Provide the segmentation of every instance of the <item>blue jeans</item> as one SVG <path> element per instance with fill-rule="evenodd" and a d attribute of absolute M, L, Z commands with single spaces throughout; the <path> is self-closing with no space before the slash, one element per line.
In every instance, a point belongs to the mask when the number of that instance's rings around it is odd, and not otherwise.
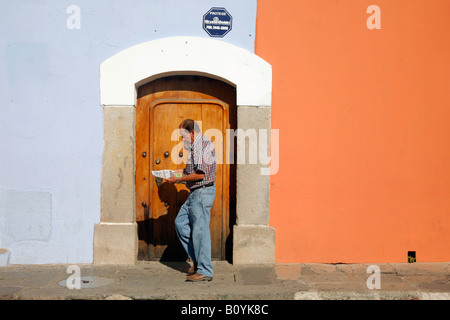
<path fill-rule="evenodd" d="M 191 191 L 188 198 L 180 209 L 175 221 L 176 231 L 183 247 L 193 262 L 197 264 L 198 270 L 197 272 L 204 276 L 213 277 L 213 269 L 211 261 L 211 254 L 210 219 L 210 213 L 215 197 L 216 190 L 214 185 L 212 186 L 203 188 L 203 187 Z"/>

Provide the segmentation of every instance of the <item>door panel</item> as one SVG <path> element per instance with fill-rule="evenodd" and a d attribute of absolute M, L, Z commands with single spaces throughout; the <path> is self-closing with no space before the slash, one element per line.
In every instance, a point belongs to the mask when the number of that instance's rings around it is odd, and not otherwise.
<path fill-rule="evenodd" d="M 153 245 L 153 249 L 152 256 L 168 258 L 178 255 L 182 249 L 178 244 L 174 224 L 174 220 L 178 212 L 177 201 L 178 193 L 177 186 L 166 182 L 163 183 L 158 187 L 156 180 L 151 174 L 151 170 L 176 169 L 172 162 L 171 155 L 172 150 L 176 143 L 171 140 L 171 136 L 174 129 L 178 127 L 177 110 L 177 105 L 171 104 L 158 104 L 152 110 L 153 120 L 149 119 L 152 124 L 150 133 L 151 144 L 150 181 L 150 194 L 152 205 L 152 210 L 151 214 L 153 221 L 153 237 L 152 241 Z M 164 155 L 169 152 L 169 156 Z"/>
<path fill-rule="evenodd" d="M 217 173 L 216 188 L 216 195 L 214 205 L 211 211 L 211 221 L 210 226 L 212 246 L 212 256 L 218 256 L 222 253 L 218 250 L 221 249 L 221 242 L 224 240 L 221 238 L 223 225 L 222 221 L 223 203 L 225 200 L 223 196 L 224 190 L 223 184 L 225 179 L 227 178 L 223 169 L 223 150 L 224 144 L 222 143 L 223 139 L 223 134 L 221 138 L 217 136 L 218 131 L 222 133 L 227 133 L 223 129 L 224 115 L 225 111 L 219 105 L 210 105 L 202 104 L 202 115 L 203 133 L 211 139 L 215 147 L 218 161 L 216 175 Z M 213 137 L 212 134 L 216 134 Z"/>

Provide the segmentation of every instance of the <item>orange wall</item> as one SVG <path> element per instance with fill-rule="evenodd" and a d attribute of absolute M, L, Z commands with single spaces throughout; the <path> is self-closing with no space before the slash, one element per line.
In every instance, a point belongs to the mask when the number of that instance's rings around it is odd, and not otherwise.
<path fill-rule="evenodd" d="M 418 262 L 450 261 L 450 0 L 320 0 L 258 0 L 256 53 L 273 66 L 272 128 L 280 129 L 280 167 L 277 175 L 272 176 L 270 225 L 276 229 L 276 262 L 345 262 L 349 263 L 378 262 L 407 262 L 407 251 L 416 250 Z M 373 4 L 381 7 L 381 30 L 369 30 L 366 25 L 368 6 Z"/>

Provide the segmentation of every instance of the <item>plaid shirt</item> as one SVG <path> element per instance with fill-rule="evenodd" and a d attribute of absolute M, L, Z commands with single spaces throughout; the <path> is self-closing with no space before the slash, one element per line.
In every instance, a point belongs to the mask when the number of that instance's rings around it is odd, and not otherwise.
<path fill-rule="evenodd" d="M 187 160 L 186 167 L 184 170 L 184 174 L 187 175 L 201 171 L 205 174 L 204 179 L 195 181 L 190 181 L 186 182 L 187 187 L 190 189 L 196 188 L 201 186 L 216 181 L 216 174 L 217 162 L 215 149 L 214 145 L 209 138 L 200 133 L 199 133 L 195 139 L 191 147 L 190 153 Z"/>

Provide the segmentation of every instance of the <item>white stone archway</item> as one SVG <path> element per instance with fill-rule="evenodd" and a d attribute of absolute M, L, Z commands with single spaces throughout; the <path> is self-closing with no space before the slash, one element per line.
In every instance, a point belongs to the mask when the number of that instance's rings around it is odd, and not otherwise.
<path fill-rule="evenodd" d="M 104 112 L 104 141 L 101 204 L 101 222 L 95 225 L 94 240 L 94 264 L 136 264 L 138 246 L 135 204 L 135 112 L 138 87 L 153 80 L 170 75 L 200 75 L 221 80 L 236 87 L 238 129 L 271 129 L 270 117 L 272 88 L 272 68 L 267 62 L 249 51 L 218 40 L 192 37 L 172 37 L 147 42 L 122 51 L 102 63 L 100 69 L 101 104 Z M 233 264 L 274 263 L 275 231 L 269 225 L 270 175 L 261 175 L 262 164 L 237 164 L 236 177 L 236 224 L 233 228 Z"/>

